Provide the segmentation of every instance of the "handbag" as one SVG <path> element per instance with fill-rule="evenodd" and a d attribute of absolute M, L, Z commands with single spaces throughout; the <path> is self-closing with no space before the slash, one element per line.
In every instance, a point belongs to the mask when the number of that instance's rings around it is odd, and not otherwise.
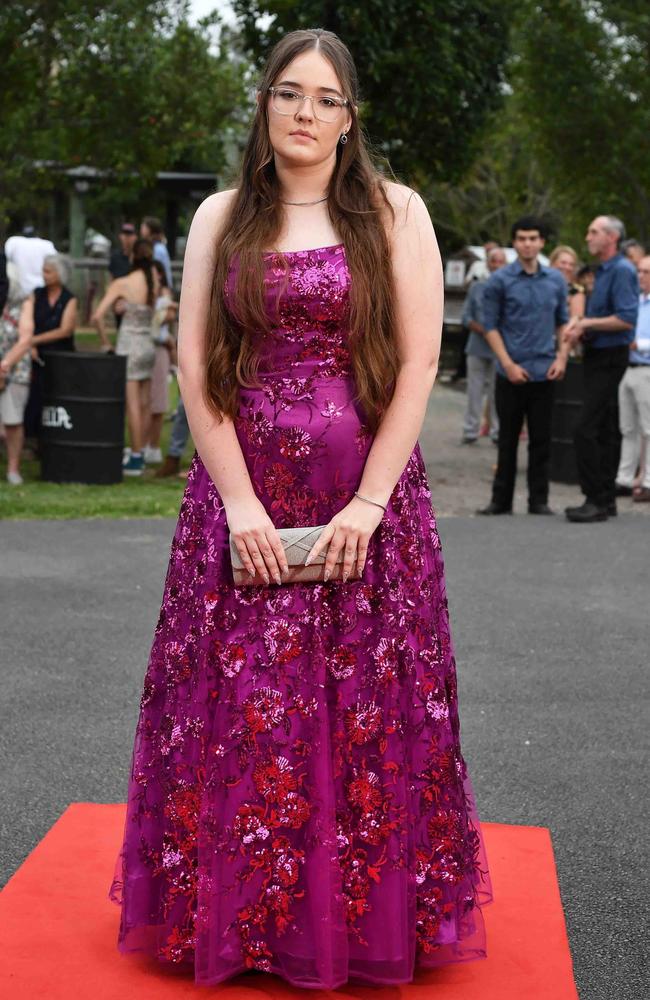
<path fill-rule="evenodd" d="M 325 525 L 305 527 L 286 527 L 277 529 L 286 557 L 289 570 L 288 575 L 282 579 L 282 583 L 303 582 L 323 582 L 324 566 L 326 559 L 326 550 L 317 555 L 309 565 L 305 567 L 305 559 L 325 526 Z M 257 570 L 253 578 L 243 564 L 231 533 L 229 533 L 229 541 L 233 578 L 236 586 L 259 585 L 267 586 L 262 575 Z M 328 581 L 342 578 L 344 551 L 341 550 Z M 355 574 L 353 569 L 349 579 Z"/>

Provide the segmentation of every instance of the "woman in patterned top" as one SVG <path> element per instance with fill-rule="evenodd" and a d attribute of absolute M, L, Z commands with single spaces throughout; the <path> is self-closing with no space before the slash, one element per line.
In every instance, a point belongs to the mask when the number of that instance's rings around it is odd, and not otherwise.
<path fill-rule="evenodd" d="M 20 471 L 20 462 L 24 440 L 24 429 L 23 420 L 29 394 L 31 375 L 31 363 L 30 350 L 32 338 L 30 328 L 26 322 L 28 298 L 22 291 L 17 268 L 10 261 L 7 265 L 8 292 L 0 320 L 0 422 L 4 425 L 7 454 L 7 482 L 11 485 L 22 485 L 23 481 Z"/>

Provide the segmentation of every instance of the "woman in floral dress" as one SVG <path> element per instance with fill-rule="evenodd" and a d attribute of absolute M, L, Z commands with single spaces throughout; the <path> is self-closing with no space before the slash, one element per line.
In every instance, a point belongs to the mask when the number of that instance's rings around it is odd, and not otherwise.
<path fill-rule="evenodd" d="M 274 48 L 258 88 L 257 108 L 237 188 L 208 197 L 194 216 L 186 251 L 179 321 L 179 382 L 196 448 L 177 525 L 141 702 L 131 769 L 124 841 L 110 893 L 122 905 L 118 947 L 187 967 L 199 984 L 216 984 L 248 969 L 275 973 L 299 987 L 334 988 L 350 980 L 389 984 L 411 981 L 415 971 L 486 955 L 481 905 L 492 897 L 481 833 L 460 744 L 455 662 L 450 635 L 440 543 L 418 437 L 437 370 L 443 301 L 440 257 L 426 207 L 410 188 L 383 180 L 369 161 L 358 119 L 356 74 L 349 52 L 335 34 L 313 30 L 289 33 Z M 325 525 L 310 555 L 327 554 L 322 578 L 312 583 L 286 583 L 287 564 L 277 528 Z M 229 531 L 248 572 L 263 583 L 234 586 L 229 549 Z M 341 553 L 343 576 L 328 577 Z"/>

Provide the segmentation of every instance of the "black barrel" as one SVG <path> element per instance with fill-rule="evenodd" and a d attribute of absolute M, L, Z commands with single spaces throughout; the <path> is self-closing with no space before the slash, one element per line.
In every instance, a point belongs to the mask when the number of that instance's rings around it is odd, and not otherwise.
<path fill-rule="evenodd" d="M 574 445 L 574 433 L 581 413 L 583 393 L 583 366 L 579 359 L 569 358 L 564 379 L 555 383 L 555 391 L 552 418 L 552 438 L 550 479 L 555 482 L 574 484 L 578 483 L 578 477 Z"/>
<path fill-rule="evenodd" d="M 124 439 L 126 357 L 90 352 L 51 351 L 44 356 L 43 408 L 41 418 L 41 479 L 54 482 L 77 482 L 89 484 L 109 484 L 122 482 L 122 462 Z"/>

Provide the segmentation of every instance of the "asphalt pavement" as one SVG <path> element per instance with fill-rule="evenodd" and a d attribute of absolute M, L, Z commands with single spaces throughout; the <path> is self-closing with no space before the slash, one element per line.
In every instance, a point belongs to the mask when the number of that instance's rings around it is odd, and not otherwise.
<path fill-rule="evenodd" d="M 519 516 L 491 519 L 464 517 L 440 518 L 458 663 L 462 742 L 483 821 L 547 826 L 551 831 L 581 1000 L 642 1000 L 647 997 L 648 857 L 647 814 L 648 520 L 629 512 L 601 525 L 573 526 L 559 519 Z M 8 521 L 0 524 L 0 580 L 2 588 L 2 705 L 0 794 L 2 805 L 0 860 L 3 879 L 8 878 L 71 801 L 123 802 L 142 681 L 158 610 L 174 524 L 171 520 L 91 521 Z"/>

